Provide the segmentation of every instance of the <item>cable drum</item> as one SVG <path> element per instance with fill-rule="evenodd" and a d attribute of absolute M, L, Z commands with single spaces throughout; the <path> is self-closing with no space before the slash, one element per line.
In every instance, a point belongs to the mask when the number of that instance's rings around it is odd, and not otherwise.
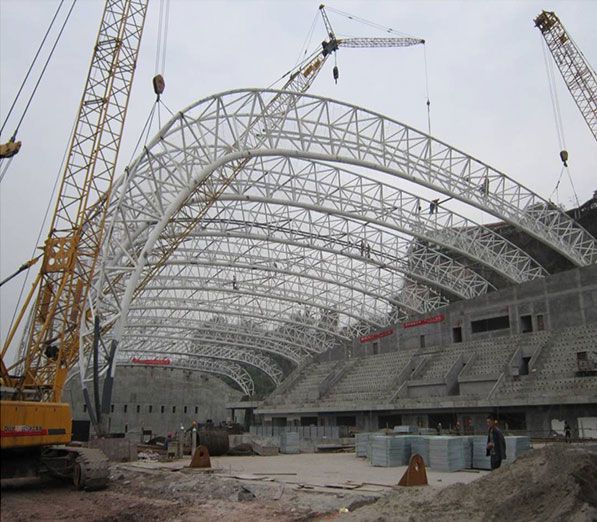
<path fill-rule="evenodd" d="M 229 449 L 229 441 L 228 432 L 221 430 L 200 430 L 198 434 L 199 444 L 207 447 L 210 456 L 221 456 L 226 454 Z"/>

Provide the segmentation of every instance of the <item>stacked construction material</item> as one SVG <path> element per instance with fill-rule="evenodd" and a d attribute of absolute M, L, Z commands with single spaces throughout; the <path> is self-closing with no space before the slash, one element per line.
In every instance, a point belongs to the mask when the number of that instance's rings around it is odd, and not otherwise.
<path fill-rule="evenodd" d="M 461 437 L 463 441 L 464 451 L 464 464 L 465 469 L 471 469 L 473 466 L 473 436 L 465 436 Z"/>
<path fill-rule="evenodd" d="M 479 436 L 473 436 L 473 468 L 478 469 L 484 469 L 488 470 L 491 469 L 490 457 L 486 456 L 487 436 L 483 435 Z"/>
<path fill-rule="evenodd" d="M 367 457 L 367 451 L 369 443 L 370 433 L 358 433 L 355 437 L 355 451 L 357 457 Z"/>
<path fill-rule="evenodd" d="M 531 442 L 529 437 L 525 436 L 505 436 L 506 446 L 506 454 L 507 458 L 504 463 L 506 463 L 515 461 L 520 455 L 531 450 Z"/>
<path fill-rule="evenodd" d="M 299 454 L 299 434 L 296 432 L 280 432 L 280 452 L 286 454 Z"/>
<path fill-rule="evenodd" d="M 429 464 L 432 469 L 440 471 L 447 471 L 449 472 L 464 469 L 465 465 L 464 450 L 464 442 L 462 437 L 452 436 L 437 436 L 431 438 L 429 444 Z"/>
<path fill-rule="evenodd" d="M 418 429 L 416 426 L 404 425 L 400 425 L 398 426 L 394 426 L 393 430 L 395 433 L 408 434 L 414 434 L 418 433 Z"/>
<path fill-rule="evenodd" d="M 412 436 L 411 439 L 411 454 L 419 454 L 423 459 L 425 465 L 429 466 L 429 442 L 432 437 L 426 436 Z"/>
<path fill-rule="evenodd" d="M 418 431 L 419 434 L 424 435 L 435 435 L 437 434 L 437 430 L 434 428 L 419 428 Z"/>
<path fill-rule="evenodd" d="M 410 437 L 404 436 L 380 436 L 372 435 L 371 452 L 371 465 L 375 466 L 388 467 L 407 465 L 410 457 L 411 442 Z"/>

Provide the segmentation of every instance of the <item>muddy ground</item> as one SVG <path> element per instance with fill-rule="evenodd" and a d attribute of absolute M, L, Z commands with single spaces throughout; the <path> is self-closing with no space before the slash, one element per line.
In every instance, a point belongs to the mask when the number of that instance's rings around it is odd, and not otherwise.
<path fill-rule="evenodd" d="M 386 489 L 380 493 L 366 493 L 340 489 L 336 491 L 323 488 L 305 489 L 299 485 L 284 483 L 284 477 L 267 477 L 262 480 L 244 480 L 227 476 L 220 472 L 205 472 L 186 469 L 139 469 L 124 465 L 113 465 L 111 485 L 105 490 L 91 493 L 75 491 L 68 485 L 57 481 L 2 487 L 1 522 L 79 520 L 98 522 L 137 521 L 274 521 L 336 520 L 367 521 L 448 521 L 515 520 L 519 522 L 539 520 L 581 522 L 597 520 L 597 453 L 587 448 L 554 445 L 533 452 L 520 458 L 512 464 L 467 484 L 455 484 L 442 488 L 436 486 Z"/>

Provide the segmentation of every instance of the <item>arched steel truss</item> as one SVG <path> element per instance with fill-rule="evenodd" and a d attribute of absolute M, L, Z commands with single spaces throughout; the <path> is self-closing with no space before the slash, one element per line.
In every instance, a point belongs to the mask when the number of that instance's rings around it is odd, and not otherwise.
<path fill-rule="evenodd" d="M 440 206 L 427 213 L 428 201 L 361 174 L 366 168 L 427 187 L 478 208 L 521 229 L 580 266 L 597 262 L 596 240 L 560 210 L 501 173 L 471 157 L 405 125 L 360 108 L 318 97 L 270 90 L 237 90 L 206 98 L 173 117 L 116 185 L 101 266 L 96 279 L 94 309 L 102 319 L 106 339 L 129 343 L 138 324 L 168 325 L 180 332 L 164 336 L 182 342 L 190 335 L 181 321 L 192 323 L 209 332 L 215 316 L 225 317 L 228 336 L 254 340 L 240 345 L 249 350 L 263 350 L 255 340 L 260 334 L 273 340 L 270 350 L 296 361 L 330 346 L 334 340 L 352 336 L 399 319 L 404 311 L 427 311 L 447 303 L 444 296 L 473 297 L 492 288 L 485 279 L 448 256 L 452 251 L 481 263 L 513 283 L 541 277 L 546 273 L 531 257 L 489 229 Z M 86 342 L 80 343 L 84 368 Z M 290 339 L 298 349 L 284 347 Z"/>
<path fill-rule="evenodd" d="M 151 336 L 149 340 L 147 335 L 140 332 L 136 334 L 127 334 L 127 348 L 120 351 L 122 358 L 128 358 L 132 362 L 139 364 L 145 359 L 153 357 L 167 357 L 173 365 L 179 365 L 181 357 L 184 361 L 188 358 L 201 359 L 214 359 L 235 362 L 262 370 L 276 385 L 280 384 L 283 378 L 283 371 L 275 361 L 259 352 L 240 348 L 223 348 L 219 346 L 209 346 L 199 345 L 193 340 L 183 337 L 177 337 L 170 335 Z"/>

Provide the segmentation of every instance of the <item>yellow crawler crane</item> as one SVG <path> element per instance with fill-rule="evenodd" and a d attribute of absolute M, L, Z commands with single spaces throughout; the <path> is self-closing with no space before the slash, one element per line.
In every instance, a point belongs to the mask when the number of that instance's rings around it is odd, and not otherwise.
<path fill-rule="evenodd" d="M 148 0 L 107 0 L 104 10 L 79 110 L 48 238 L 45 242 L 41 269 L 2 349 L 1 378 L 1 477 L 6 478 L 47 473 L 72 479 L 78 488 L 95 489 L 105 486 L 108 475 L 107 460 L 101 451 L 71 446 L 72 418 L 69 405 L 60 401 L 67 373 L 78 360 L 80 324 L 86 320 L 83 312 L 100 250 L 105 219 L 147 8 Z M 9 365 L 5 358 L 29 306 L 31 310 L 16 360 Z"/>

